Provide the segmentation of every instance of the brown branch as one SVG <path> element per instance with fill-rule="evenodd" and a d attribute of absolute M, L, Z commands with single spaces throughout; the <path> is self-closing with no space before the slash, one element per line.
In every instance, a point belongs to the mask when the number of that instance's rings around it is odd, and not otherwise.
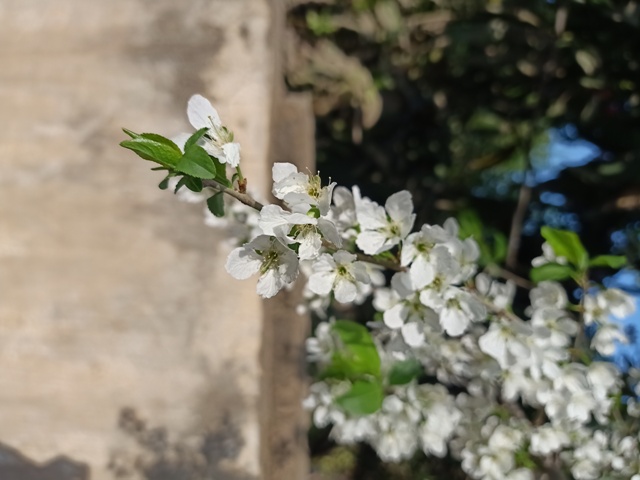
<path fill-rule="evenodd" d="M 264 205 L 254 199 L 249 195 L 245 193 L 242 193 L 233 189 L 226 187 L 214 180 L 202 180 L 203 186 L 213 188 L 219 191 L 227 194 L 236 199 L 242 203 L 258 211 L 262 210 Z"/>
<path fill-rule="evenodd" d="M 521 236 L 524 219 L 531 199 L 532 188 L 526 184 L 526 180 L 528 175 L 525 173 L 524 179 L 520 189 L 517 205 L 512 218 L 508 244 L 508 252 L 506 260 L 506 266 L 511 269 L 515 269 L 517 265 L 517 259 L 521 241 Z M 527 150 L 524 155 L 530 155 Z"/>
<path fill-rule="evenodd" d="M 493 276 L 500 277 L 506 280 L 510 280 L 511 281 L 518 286 L 525 289 L 530 290 L 534 287 L 534 283 L 510 271 L 500 267 L 493 268 L 487 269 Z"/>
<path fill-rule="evenodd" d="M 528 174 L 531 170 L 531 160 L 530 156 L 531 144 L 531 134 L 523 146 L 526 163 L 524 179 L 520 189 L 517 205 L 512 218 L 511 228 L 509 236 L 506 264 L 507 268 L 514 270 L 517 266 L 517 259 L 521 241 L 522 226 L 532 195 L 532 188 L 526 184 Z M 561 37 L 566 28 L 569 12 L 567 6 L 562 5 L 557 8 L 554 25 L 555 42 L 546 61 L 543 65 L 538 92 L 540 99 L 533 118 L 537 119 L 541 114 L 544 103 L 542 99 L 545 89 L 549 83 L 556 67 L 558 54 L 557 39 Z"/>

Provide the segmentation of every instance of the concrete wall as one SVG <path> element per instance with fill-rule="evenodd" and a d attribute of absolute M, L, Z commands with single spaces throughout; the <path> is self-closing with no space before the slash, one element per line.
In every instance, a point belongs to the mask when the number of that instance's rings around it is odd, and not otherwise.
<path fill-rule="evenodd" d="M 281 84 L 280 59 L 284 12 L 279 0 L 1 0 L 0 5 L 0 336 L 0 441 L 13 454 L 0 456 L 0 479 L 4 460 L 12 458 L 12 478 L 21 458 L 43 463 L 62 455 L 83 466 L 92 480 L 114 479 L 113 461 L 123 468 L 139 454 L 152 466 L 178 469 L 173 446 L 186 449 L 218 479 L 302 478 L 306 472 L 303 417 L 298 406 L 304 388 L 301 355 L 307 320 L 292 315 L 295 293 L 263 304 L 254 293 L 255 281 L 239 282 L 227 276 L 223 267 L 227 252 L 219 233 L 203 225 L 201 208 L 185 204 L 154 187 L 162 177 L 146 163 L 116 145 L 124 138 L 119 127 L 171 135 L 189 129 L 184 108 L 191 93 L 208 95 L 242 144 L 243 169 L 252 189 L 266 196 L 272 159 L 312 162 L 313 119 L 306 99 L 286 98 Z M 148 422 L 136 432 L 123 433 L 117 421 L 124 406 Z M 162 445 L 149 445 L 155 426 L 165 428 L 169 439 Z M 298 146 L 281 141 L 294 126 Z M 203 441 L 213 453 L 203 452 Z"/>

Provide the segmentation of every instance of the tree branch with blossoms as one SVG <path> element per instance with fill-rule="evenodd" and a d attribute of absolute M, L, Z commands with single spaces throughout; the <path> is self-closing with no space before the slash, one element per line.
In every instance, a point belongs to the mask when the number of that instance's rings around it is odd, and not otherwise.
<path fill-rule="evenodd" d="M 333 182 L 323 185 L 320 175 L 306 174 L 287 162 L 272 165 L 273 194 L 282 204 L 263 204 L 246 193 L 246 179 L 242 176 L 240 146 L 206 98 L 196 94 L 188 103 L 187 115 L 196 132 L 169 139 L 156 134 L 125 131 L 129 138 L 120 144 L 167 173 L 159 188 L 172 188 L 179 198 L 206 203 L 206 223 L 229 228 L 234 244 L 224 267 L 232 277 L 242 280 L 257 276 L 256 292 L 268 299 L 301 277 L 305 277 L 304 307 L 324 319 L 307 343 L 308 359 L 318 367 L 318 375 L 305 402 L 317 427 L 331 426 L 331 436 L 341 444 L 369 443 L 383 461 L 398 462 L 421 452 L 428 457 L 450 457 L 472 479 L 532 480 L 551 464 L 577 480 L 603 478 L 640 480 L 640 441 L 638 437 L 640 375 L 621 371 L 607 359 L 626 337 L 616 320 L 632 313 L 635 304 L 626 293 L 590 281 L 590 268 L 623 268 L 626 259 L 611 255 L 590 256 L 575 232 L 542 227 L 543 254 L 534 260 L 530 282 L 496 266 L 478 274 L 480 249 L 474 237 L 461 238 L 458 222 L 451 217 L 442 225 L 414 225 L 413 200 L 408 190 L 393 194 L 381 205 L 362 195 L 358 187 L 348 189 Z M 326 317 L 333 302 L 358 305 L 370 301 L 377 313 L 367 325 Z M 528 290 L 530 305 L 522 316 L 514 313 L 513 302 L 517 287 Z M 577 303 L 566 291 L 575 284 L 581 292 Z M 225 194 L 241 203 L 225 201 Z"/>

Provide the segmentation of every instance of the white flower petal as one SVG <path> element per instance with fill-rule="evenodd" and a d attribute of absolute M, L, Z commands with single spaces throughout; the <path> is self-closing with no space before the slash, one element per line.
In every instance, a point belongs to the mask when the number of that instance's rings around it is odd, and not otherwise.
<path fill-rule="evenodd" d="M 411 194 L 407 191 L 403 190 L 392 195 L 388 198 L 385 204 L 385 208 L 390 217 L 393 221 L 400 222 L 411 215 L 413 211 L 413 206 Z"/>
<path fill-rule="evenodd" d="M 272 176 L 274 182 L 279 182 L 283 180 L 290 175 L 298 172 L 297 167 L 290 163 L 274 163 L 272 170 Z"/>
<path fill-rule="evenodd" d="M 333 258 L 338 265 L 343 265 L 351 263 L 357 260 L 357 256 L 347 251 L 343 250 L 339 250 L 333 254 Z"/>
<path fill-rule="evenodd" d="M 432 264 L 429 263 L 423 255 L 419 255 L 415 260 L 411 266 L 410 271 L 410 276 L 415 290 L 419 290 L 432 283 L 435 277 L 436 272 Z"/>
<path fill-rule="evenodd" d="M 354 283 L 344 279 L 339 279 L 336 283 L 334 290 L 335 297 L 337 301 L 341 303 L 345 303 L 352 302 L 356 297 L 357 293 L 357 289 Z"/>
<path fill-rule="evenodd" d="M 225 267 L 227 272 L 233 277 L 240 280 L 247 279 L 259 271 L 263 260 L 261 256 L 257 254 L 254 250 L 245 246 L 234 249 L 229 255 Z"/>
<path fill-rule="evenodd" d="M 284 285 L 278 276 L 276 269 L 270 269 L 261 276 L 257 284 L 256 290 L 259 295 L 264 298 L 270 298 L 277 294 Z"/>
<path fill-rule="evenodd" d="M 395 329 L 399 328 L 403 325 L 407 315 L 407 308 L 401 303 L 399 303 L 384 312 L 383 317 L 384 323 L 390 328 Z"/>
<path fill-rule="evenodd" d="M 458 336 L 465 332 L 469 323 L 469 318 L 460 309 L 454 308 L 444 308 L 440 314 L 440 323 L 447 334 L 451 336 Z"/>
<path fill-rule="evenodd" d="M 401 331 L 404 341 L 411 347 L 419 347 L 425 343 L 424 335 L 417 323 L 412 322 L 406 324 L 401 327 Z"/>
<path fill-rule="evenodd" d="M 301 260 L 308 260 L 316 258 L 318 255 L 322 246 L 322 242 L 321 237 L 319 233 L 310 233 L 301 238 L 299 236 L 296 240 L 300 242 L 300 246 L 298 251 L 298 255 Z"/>
<path fill-rule="evenodd" d="M 320 217 L 317 221 L 318 227 L 325 238 L 334 245 L 338 247 L 342 247 L 342 240 L 338 231 L 334 223 L 329 220 Z"/>
<path fill-rule="evenodd" d="M 221 126 L 221 120 L 216 110 L 206 98 L 201 95 L 195 94 L 188 100 L 187 113 L 189 121 L 194 128 L 199 129 L 207 127 L 210 128 L 213 126 Z"/>
<path fill-rule="evenodd" d="M 358 236 L 356 240 L 357 246 L 366 254 L 371 255 L 375 255 L 391 247 L 393 245 L 385 245 L 387 238 L 384 234 L 374 231 L 363 231 Z"/>
<path fill-rule="evenodd" d="M 385 210 L 383 207 L 368 199 L 363 199 L 355 205 L 357 205 L 356 213 L 358 221 L 362 229 L 369 230 L 382 229 L 388 225 Z"/>
<path fill-rule="evenodd" d="M 328 295 L 332 289 L 336 278 L 336 274 L 333 270 L 332 272 L 317 272 L 312 274 L 309 278 L 308 283 L 308 287 L 312 292 L 322 296 Z"/>
<path fill-rule="evenodd" d="M 233 142 L 231 143 L 227 143 L 222 146 L 223 154 L 219 159 L 221 163 L 226 163 L 232 167 L 238 167 L 240 160 L 240 144 Z"/>

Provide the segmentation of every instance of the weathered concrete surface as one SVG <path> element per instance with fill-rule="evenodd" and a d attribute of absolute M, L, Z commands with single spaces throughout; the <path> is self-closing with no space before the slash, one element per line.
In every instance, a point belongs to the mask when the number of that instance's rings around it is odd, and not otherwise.
<path fill-rule="evenodd" d="M 286 425 L 280 433 L 263 401 L 274 408 L 278 394 L 262 374 L 261 359 L 269 369 L 280 341 L 300 343 L 305 327 L 293 331 L 295 339 L 280 339 L 271 329 L 263 333 L 263 306 L 254 293 L 255 283 L 234 281 L 224 272 L 225 248 L 216 232 L 203 226 L 201 210 L 153 187 L 161 178 L 150 166 L 116 145 L 123 137 L 120 126 L 170 135 L 188 129 L 184 112 L 187 98 L 197 91 L 211 98 L 242 144 L 243 170 L 254 190 L 267 195 L 266 179 L 274 153 L 273 140 L 283 126 L 274 120 L 279 95 L 279 36 L 281 8 L 276 0 L 109 0 L 1 0 L 0 5 L 0 291 L 0 441 L 39 463 L 64 455 L 89 466 L 91 480 L 114 478 L 106 467 L 112 454 L 134 447 L 117 431 L 119 409 L 129 407 L 176 438 L 194 438 L 203 432 L 241 432 L 219 469 L 229 478 L 270 478 L 260 465 L 272 465 L 305 475 L 304 446 L 280 461 L 273 460 L 269 440 L 301 433 Z M 291 398 L 284 420 L 301 418 L 296 398 Z M 296 376 L 289 395 L 300 396 L 302 385 Z M 299 354 L 285 360 L 285 372 L 299 363 Z M 296 319 L 281 312 L 282 324 Z"/>

